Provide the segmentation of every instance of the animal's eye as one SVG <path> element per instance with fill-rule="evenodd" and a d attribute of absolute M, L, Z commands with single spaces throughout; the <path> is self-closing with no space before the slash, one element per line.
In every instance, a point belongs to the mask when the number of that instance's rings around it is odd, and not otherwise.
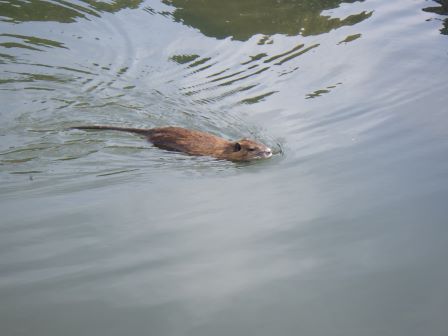
<path fill-rule="evenodd" d="M 255 148 L 248 148 L 248 151 L 255 151 Z"/>
<path fill-rule="evenodd" d="M 235 142 L 234 149 L 236 151 L 240 151 L 241 149 L 241 145 L 237 142 L 236 144 Z"/>

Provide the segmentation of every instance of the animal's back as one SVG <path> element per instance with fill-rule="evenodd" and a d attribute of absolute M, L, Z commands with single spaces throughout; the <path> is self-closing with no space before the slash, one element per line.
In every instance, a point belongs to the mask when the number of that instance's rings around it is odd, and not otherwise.
<path fill-rule="evenodd" d="M 199 131 L 187 129 L 179 127 L 173 127 L 169 127 L 151 128 L 151 133 L 147 136 L 148 140 L 158 147 L 164 149 L 174 151 L 184 152 L 195 155 L 215 155 L 224 149 L 225 146 L 228 145 L 228 141 L 211 134 Z"/>

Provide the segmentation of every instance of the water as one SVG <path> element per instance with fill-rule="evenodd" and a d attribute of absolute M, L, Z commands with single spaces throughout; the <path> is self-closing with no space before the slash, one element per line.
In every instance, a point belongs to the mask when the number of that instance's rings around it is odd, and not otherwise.
<path fill-rule="evenodd" d="M 448 189 L 447 128 L 448 56 L 447 9 L 432 1 L 208 1 L 119 1 L 115 2 L 10 0 L 0 3 L 0 137 L 0 300 L 0 324 L 4 335 L 393 335 L 444 335 L 448 333 L 447 209 Z M 251 136 L 277 149 L 273 159 L 253 164 L 239 164 L 161 151 L 135 135 L 116 132 L 85 132 L 66 129 L 78 124 L 108 124 L 137 127 L 176 125 L 199 129 L 232 139 Z"/>

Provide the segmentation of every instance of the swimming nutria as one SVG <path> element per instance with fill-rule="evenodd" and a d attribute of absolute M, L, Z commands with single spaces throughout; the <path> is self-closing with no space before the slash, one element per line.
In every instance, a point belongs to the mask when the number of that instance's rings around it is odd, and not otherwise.
<path fill-rule="evenodd" d="M 234 142 L 232 142 L 209 133 L 177 127 L 162 127 L 147 129 L 142 129 L 121 127 L 93 125 L 94 126 L 84 126 L 72 127 L 72 129 L 91 130 L 112 130 L 129 132 L 144 135 L 147 139 L 157 147 L 167 150 L 187 153 L 188 154 L 200 156 L 208 156 L 231 161 L 248 161 L 258 159 L 264 159 L 272 156 L 272 152 L 270 148 L 260 143 L 248 139 L 244 139 Z"/>

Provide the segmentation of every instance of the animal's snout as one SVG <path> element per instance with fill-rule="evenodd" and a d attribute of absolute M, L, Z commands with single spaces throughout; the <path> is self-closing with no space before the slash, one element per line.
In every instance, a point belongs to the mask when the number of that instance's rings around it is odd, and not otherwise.
<path fill-rule="evenodd" d="M 263 151 L 263 156 L 266 158 L 270 158 L 272 155 L 272 150 L 270 148 L 266 148 L 264 152 Z"/>

